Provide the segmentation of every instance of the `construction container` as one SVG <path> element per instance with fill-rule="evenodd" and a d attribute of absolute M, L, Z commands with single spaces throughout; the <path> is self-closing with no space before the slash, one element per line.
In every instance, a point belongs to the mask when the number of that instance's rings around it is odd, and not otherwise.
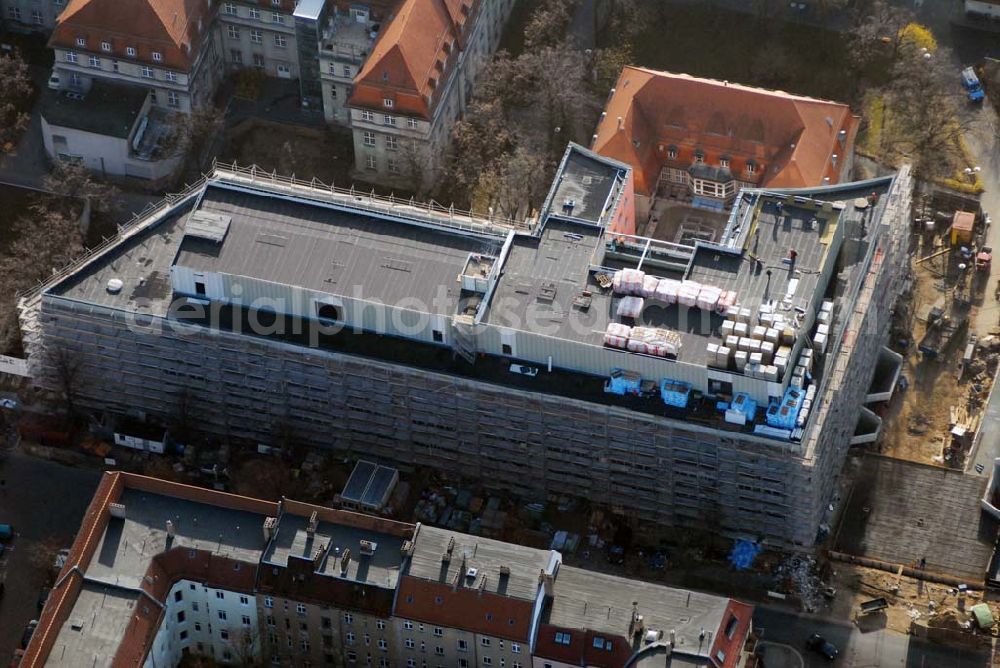
<path fill-rule="evenodd" d="M 687 383 L 670 379 L 663 379 L 660 386 L 661 398 L 666 405 L 681 408 L 686 408 L 690 399 L 691 391 L 691 386 Z"/>
<path fill-rule="evenodd" d="M 612 370 L 611 374 L 604 386 L 604 392 L 619 395 L 634 394 L 640 394 L 642 383 L 641 375 L 635 372 L 625 370 L 617 368 Z"/>

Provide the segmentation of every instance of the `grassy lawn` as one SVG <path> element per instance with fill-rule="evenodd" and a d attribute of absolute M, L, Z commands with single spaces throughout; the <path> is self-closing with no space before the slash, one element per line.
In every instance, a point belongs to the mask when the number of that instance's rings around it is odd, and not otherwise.
<path fill-rule="evenodd" d="M 856 102 L 857 83 L 849 72 L 845 43 L 842 35 L 817 27 L 772 21 L 763 30 L 753 15 L 693 4 L 671 5 L 668 11 L 654 12 L 655 16 L 633 40 L 634 63 L 647 67 L 770 88 L 849 103 Z M 598 35 L 599 47 L 613 46 L 618 37 L 604 32 Z"/>

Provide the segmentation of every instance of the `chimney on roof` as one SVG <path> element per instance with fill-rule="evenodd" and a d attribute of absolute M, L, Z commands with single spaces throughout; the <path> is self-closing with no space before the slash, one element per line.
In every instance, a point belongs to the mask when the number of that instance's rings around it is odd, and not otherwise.
<path fill-rule="evenodd" d="M 166 533 L 168 537 L 173 538 L 175 535 L 175 529 L 173 521 L 168 519 L 166 522 Z"/>
<path fill-rule="evenodd" d="M 845 144 L 847 135 L 847 131 L 845 130 L 840 130 L 838 134 L 838 136 L 839 140 L 842 145 Z"/>
<path fill-rule="evenodd" d="M 619 116 L 617 118 L 617 126 L 619 131 L 623 130 L 623 117 Z"/>
<path fill-rule="evenodd" d="M 552 574 L 546 573 L 544 569 L 540 569 L 539 574 L 538 581 L 544 592 L 544 596 L 549 597 L 553 596 L 554 578 Z"/>
<path fill-rule="evenodd" d="M 327 548 L 327 544 L 322 544 L 316 548 L 312 556 L 312 560 L 314 565 L 314 569 L 319 569 L 319 567 Z"/>
<path fill-rule="evenodd" d="M 670 647 L 674 647 L 676 643 L 676 633 L 675 629 L 671 629 L 669 633 L 669 637 Z"/>
<path fill-rule="evenodd" d="M 118 503 L 110 503 L 108 507 L 110 516 L 117 518 L 124 518 L 126 508 L 124 504 Z"/>
<path fill-rule="evenodd" d="M 480 581 L 478 589 L 478 596 L 482 596 L 484 590 L 486 585 L 487 580 L 487 576 L 484 574 Z"/>
<path fill-rule="evenodd" d="M 307 534 L 312 537 L 316 532 L 318 528 L 318 511 L 313 511 L 310 516 L 308 521 L 307 528 Z"/>
<path fill-rule="evenodd" d="M 510 575 L 510 570 L 509 566 L 505 565 L 501 565 L 499 568 L 499 572 L 501 577 L 509 577 Z"/>
<path fill-rule="evenodd" d="M 350 560 L 350 548 L 344 550 L 340 563 L 341 576 L 346 575 L 348 568 Z"/>
<path fill-rule="evenodd" d="M 408 557 L 413 555 L 414 549 L 414 543 L 410 540 L 404 540 L 400 548 L 400 552 L 403 557 Z"/>
<path fill-rule="evenodd" d="M 277 519 L 273 517 L 267 517 L 264 521 L 262 527 L 264 542 L 267 543 L 273 538 L 275 529 L 277 524 Z"/>
<path fill-rule="evenodd" d="M 838 154 L 834 153 L 831 157 L 831 163 L 834 168 L 837 164 L 838 158 Z"/>

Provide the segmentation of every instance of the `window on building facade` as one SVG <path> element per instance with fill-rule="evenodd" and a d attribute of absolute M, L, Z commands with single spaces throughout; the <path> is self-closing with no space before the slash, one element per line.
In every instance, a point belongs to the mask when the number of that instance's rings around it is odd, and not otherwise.
<path fill-rule="evenodd" d="M 372 121 L 374 117 L 373 113 L 368 110 L 362 110 L 361 115 L 361 119 L 364 121 Z"/>
<path fill-rule="evenodd" d="M 352 76 L 352 71 L 350 66 L 346 65 L 344 65 L 342 70 L 343 72 L 343 76 L 348 77 Z"/>
<path fill-rule="evenodd" d="M 229 633 L 228 629 L 221 629 L 220 632 L 220 638 L 223 640 L 228 640 L 229 638 Z"/>
<path fill-rule="evenodd" d="M 34 24 L 39 25 L 43 25 L 43 16 L 41 10 L 32 10 L 32 20 Z"/>
<path fill-rule="evenodd" d="M 243 615 L 242 618 L 242 626 L 247 627 L 251 626 L 251 619 L 248 615 Z"/>
<path fill-rule="evenodd" d="M 216 591 L 215 593 L 217 599 L 224 600 L 225 596 L 224 592 L 222 591 Z"/>
<path fill-rule="evenodd" d="M 284 24 L 284 16 L 281 14 L 276 12 L 272 14 L 272 22 L 279 24 Z"/>
<path fill-rule="evenodd" d="M 408 658 L 407 661 L 407 667 L 410 668 L 416 668 L 416 660 L 413 658 Z"/>
<path fill-rule="evenodd" d="M 219 610 L 218 613 L 218 618 L 223 621 L 227 620 L 227 612 L 224 610 Z"/>
<path fill-rule="evenodd" d="M 414 129 L 417 128 L 417 120 L 413 118 L 408 118 L 407 120 L 407 124 L 410 129 Z"/>
<path fill-rule="evenodd" d="M 152 68 L 148 66 L 143 66 L 140 68 L 141 76 L 144 78 L 152 79 L 154 76 Z"/>
<path fill-rule="evenodd" d="M 166 71 L 164 74 L 166 80 L 172 82 L 176 82 L 177 80 L 177 76 L 175 72 L 170 71 Z"/>
<path fill-rule="evenodd" d="M 186 613 L 184 611 L 181 611 L 177 612 L 176 617 L 178 623 L 183 623 L 185 620 Z"/>
<path fill-rule="evenodd" d="M 413 649 L 415 647 L 415 643 L 413 639 L 411 638 L 405 638 L 404 643 L 405 647 L 409 649 Z"/>
<path fill-rule="evenodd" d="M 82 80 L 79 74 L 74 72 L 75 73 L 71 73 L 70 82 L 71 86 L 78 87 L 82 85 Z"/>
<path fill-rule="evenodd" d="M 491 644 L 491 639 L 487 637 L 482 637 L 481 640 L 481 645 L 484 647 L 489 647 Z"/>
<path fill-rule="evenodd" d="M 445 652 L 445 650 L 443 646 L 436 646 L 435 649 L 435 654 L 439 656 L 443 656 Z"/>
<path fill-rule="evenodd" d="M 240 39 L 240 32 L 238 26 L 233 25 L 229 25 L 227 29 L 229 38 L 234 39 Z"/>
<path fill-rule="evenodd" d="M 305 615 L 306 613 L 306 608 L 305 604 L 299 603 L 296 606 L 296 610 L 299 615 Z"/>
<path fill-rule="evenodd" d="M 730 164 L 730 162 L 729 158 L 720 158 L 720 167 L 725 168 L 729 168 Z"/>
<path fill-rule="evenodd" d="M 96 56 L 89 56 L 89 66 L 92 68 L 101 68 L 101 59 Z"/>
<path fill-rule="evenodd" d="M 349 625 L 353 623 L 353 615 L 350 613 L 344 613 L 343 617 L 344 621 L 344 623 Z"/>
<path fill-rule="evenodd" d="M 265 597 L 264 598 L 264 607 L 269 609 L 274 607 L 274 601 L 272 597 L 267 596 Z"/>
<path fill-rule="evenodd" d="M 253 56 L 253 63 L 256 68 L 261 69 L 265 69 L 265 59 L 263 55 L 255 53 Z"/>
<path fill-rule="evenodd" d="M 396 126 L 396 117 L 389 115 L 384 115 L 384 125 L 391 126 Z"/>
<path fill-rule="evenodd" d="M 555 643 L 563 645 L 571 645 L 571 634 L 563 632 L 556 632 L 555 637 Z"/>
<path fill-rule="evenodd" d="M 153 53 L 152 51 L 152 57 L 155 62 L 161 62 L 162 60 L 162 54 L 159 52 L 154 51 Z"/>
<path fill-rule="evenodd" d="M 179 98 L 178 94 L 174 91 L 168 91 L 168 106 L 175 107 L 179 106 Z"/>
<path fill-rule="evenodd" d="M 86 47 L 86 38 L 82 37 L 77 37 L 76 40 L 76 45 L 80 47 Z"/>
<path fill-rule="evenodd" d="M 233 63 L 240 64 L 242 63 L 242 51 L 238 49 L 231 49 L 231 59 Z"/>
<path fill-rule="evenodd" d="M 20 21 L 21 17 L 21 11 L 19 7 L 9 6 L 7 10 L 8 17 L 12 20 L 16 21 Z"/>
<path fill-rule="evenodd" d="M 376 625 L 379 630 L 383 630 L 386 628 L 386 624 L 385 620 L 380 619 L 376 621 Z"/>
<path fill-rule="evenodd" d="M 365 131 L 363 135 L 363 142 L 365 146 L 375 147 L 376 137 L 374 132 L 369 131 Z"/>
<path fill-rule="evenodd" d="M 519 654 L 521 650 L 521 646 L 517 643 L 512 643 L 511 646 L 511 652 L 515 654 Z"/>
<path fill-rule="evenodd" d="M 65 52 L 65 58 L 66 62 L 73 63 L 78 63 L 78 57 L 76 53 L 72 52 Z"/>
<path fill-rule="evenodd" d="M 752 161 L 748 161 L 746 165 L 746 170 L 749 174 L 753 174 L 755 172 L 756 166 Z"/>
<path fill-rule="evenodd" d="M 276 7 L 280 7 L 281 5 L 281 0 L 271 0 L 271 2 L 272 6 Z"/>
<path fill-rule="evenodd" d="M 249 18 L 257 20 L 260 18 L 260 10 L 256 7 L 249 7 Z"/>
<path fill-rule="evenodd" d="M 391 108 L 395 105 L 394 104 L 393 100 L 388 98 L 384 98 L 383 103 L 385 108 Z"/>
<path fill-rule="evenodd" d="M 276 47 L 281 48 L 286 48 L 286 39 L 285 35 L 281 34 L 274 34 L 274 43 Z"/>
<path fill-rule="evenodd" d="M 484 656 L 483 658 L 482 656 L 482 664 L 485 665 L 492 665 L 492 658 L 488 656 Z"/>
<path fill-rule="evenodd" d="M 252 43 L 261 44 L 262 42 L 262 31 L 258 29 L 251 29 L 250 35 Z"/>
<path fill-rule="evenodd" d="M 377 647 L 381 650 L 386 650 L 387 648 L 387 642 L 384 638 L 380 638 L 377 642 Z"/>
<path fill-rule="evenodd" d="M 101 44 L 101 50 L 105 52 L 110 52 L 111 50 L 111 45 L 110 43 L 106 41 L 102 41 Z"/>
<path fill-rule="evenodd" d="M 462 651 L 463 652 L 468 651 L 468 645 L 467 641 L 463 639 L 459 639 L 457 642 L 457 647 L 458 651 Z"/>
<path fill-rule="evenodd" d="M 127 56 L 131 57 L 135 57 L 137 52 L 136 51 L 135 47 L 127 46 L 126 48 L 126 52 Z"/>
<path fill-rule="evenodd" d="M 238 13 L 235 3 L 230 2 L 226 2 L 223 7 L 224 14 L 236 16 Z"/>
<path fill-rule="evenodd" d="M 443 635 L 443 629 L 440 627 L 434 627 L 433 631 L 433 635 L 437 637 L 442 637 Z"/>

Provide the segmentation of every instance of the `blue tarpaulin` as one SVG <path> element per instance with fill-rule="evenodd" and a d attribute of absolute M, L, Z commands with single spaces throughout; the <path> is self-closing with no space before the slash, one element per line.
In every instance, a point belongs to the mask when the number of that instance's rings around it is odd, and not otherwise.
<path fill-rule="evenodd" d="M 739 539 L 735 543 L 728 557 L 731 564 L 738 570 L 744 570 L 750 568 L 758 555 L 763 549 L 761 545 L 755 542 L 743 539 Z"/>

